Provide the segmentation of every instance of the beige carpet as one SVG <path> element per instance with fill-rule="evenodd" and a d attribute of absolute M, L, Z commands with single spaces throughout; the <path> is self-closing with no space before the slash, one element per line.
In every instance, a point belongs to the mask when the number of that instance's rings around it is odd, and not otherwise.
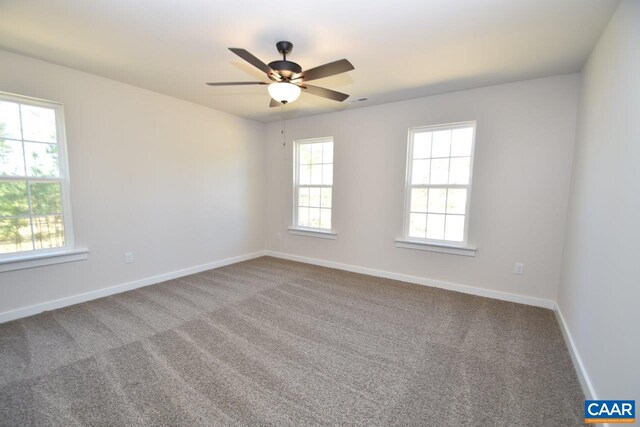
<path fill-rule="evenodd" d="M 115 425 L 346 425 L 579 425 L 584 399 L 553 311 L 265 257 L 0 325 L 0 426 L 58 425 Z"/>

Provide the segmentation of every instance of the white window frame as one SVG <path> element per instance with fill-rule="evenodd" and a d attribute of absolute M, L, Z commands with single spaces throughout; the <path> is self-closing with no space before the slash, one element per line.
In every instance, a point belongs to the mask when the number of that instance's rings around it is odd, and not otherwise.
<path fill-rule="evenodd" d="M 23 96 L 4 92 L 0 92 L 0 100 L 27 105 L 51 109 L 55 112 L 58 164 L 60 174 L 59 178 L 36 177 L 33 181 L 43 181 L 60 182 L 61 190 L 62 215 L 64 227 L 65 246 L 54 248 L 36 249 L 0 254 L 0 272 L 79 260 L 87 258 L 88 249 L 76 249 L 73 227 L 70 192 L 70 181 L 67 152 L 64 110 L 62 103 Z M 29 189 L 30 176 L 22 177 L 2 176 L 1 180 L 18 181 L 26 181 Z M 23 157 L 24 155 L 24 142 L 23 144 Z M 23 136 L 20 141 L 25 141 Z M 29 218 L 33 215 L 30 211 Z"/>
<path fill-rule="evenodd" d="M 475 256 L 476 248 L 468 243 L 473 175 L 477 121 L 467 121 L 454 123 L 415 127 L 409 129 L 408 134 L 405 186 L 405 194 L 403 218 L 403 237 L 396 240 L 396 246 L 401 248 L 425 250 L 460 255 Z M 414 134 L 428 131 L 451 130 L 469 127 L 473 128 L 470 158 L 469 183 L 467 185 L 451 184 L 422 184 L 412 185 Z M 433 188 L 463 188 L 467 190 L 467 196 L 465 210 L 464 237 L 462 242 L 455 241 L 424 238 L 409 236 L 410 217 L 411 191 L 414 187 Z"/>
<path fill-rule="evenodd" d="M 290 234 L 312 237 L 316 237 L 328 239 L 335 239 L 337 235 L 334 224 L 334 180 L 332 175 L 332 185 L 303 185 L 306 187 L 331 187 L 331 229 L 308 227 L 298 225 L 298 214 L 299 178 L 299 150 L 302 145 L 320 143 L 331 142 L 334 147 L 334 154 L 332 159 L 333 171 L 333 175 L 335 175 L 335 139 L 331 136 L 324 137 L 295 140 L 293 146 L 293 185 L 292 226 L 288 228 Z"/>

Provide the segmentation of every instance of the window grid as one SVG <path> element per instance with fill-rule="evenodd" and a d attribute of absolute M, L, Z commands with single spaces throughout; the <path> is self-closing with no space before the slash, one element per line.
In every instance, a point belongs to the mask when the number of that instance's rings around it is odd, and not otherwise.
<path fill-rule="evenodd" d="M 294 180 L 294 227 L 313 230 L 331 230 L 332 220 L 333 150 L 333 138 L 320 138 L 318 139 L 296 141 L 295 146 L 294 169 L 295 173 Z M 314 159 L 314 150 L 319 150 L 318 159 Z M 318 168 L 318 176 L 314 176 L 314 167 Z M 306 151 L 306 160 L 302 154 L 302 150 Z M 331 151 L 324 152 L 331 146 Z M 305 166 L 307 170 L 303 173 Z"/>
<path fill-rule="evenodd" d="M 406 239 L 420 241 L 461 245 L 466 244 L 468 232 L 469 204 L 470 200 L 475 130 L 475 122 L 469 122 L 450 125 L 443 125 L 410 129 L 407 166 L 407 184 L 404 233 Z M 447 182 L 434 184 L 434 169 L 432 160 L 448 159 L 446 178 Z M 464 163 L 455 165 L 459 169 L 466 169 L 466 183 L 459 183 L 460 176 L 452 176 L 452 159 L 468 159 L 468 168 Z M 434 149 L 436 142 L 434 136 L 436 132 L 447 132 L 446 151 L 434 156 Z M 428 167 L 428 173 L 420 175 L 426 182 L 413 183 L 416 177 L 415 160 L 429 161 L 423 165 Z M 428 144 L 428 151 L 415 155 L 415 141 L 418 134 L 429 135 L 422 143 L 424 150 L 424 144 Z M 466 137 L 461 139 L 460 135 L 465 136 L 463 131 L 457 134 L 457 150 L 467 145 L 466 150 L 462 155 L 453 152 L 454 146 L 454 130 L 468 129 Z M 432 203 L 432 197 L 436 197 L 434 190 L 443 190 L 444 198 L 439 207 Z M 435 222 L 438 217 L 442 224 L 438 231 L 438 238 L 434 237 L 434 232 L 430 232 L 430 220 Z M 416 192 L 413 190 L 424 190 L 419 206 L 413 199 Z M 461 213 L 459 206 L 451 207 L 450 202 L 459 204 L 462 193 L 464 196 L 464 208 Z M 450 199 L 454 194 L 452 190 L 456 192 L 458 199 Z M 415 223 L 419 217 L 421 229 Z M 456 217 L 456 223 L 450 222 Z"/>
<path fill-rule="evenodd" d="M 6 185 L 12 183 L 23 183 L 26 206 L 24 213 L 20 213 L 20 208 L 15 208 L 19 212 L 14 215 L 8 214 L 12 208 L 4 209 L 4 214 L 0 218 L 5 226 L 13 227 L 14 243 L 10 242 L 3 229 L 0 244 L 0 258 L 9 258 L 17 254 L 44 253 L 73 246 L 68 191 L 68 182 L 64 133 L 64 122 L 61 105 L 0 92 L 0 101 L 9 104 L 16 104 L 18 115 L 13 121 L 9 112 L 5 120 L 0 116 L 0 125 L 14 123 L 19 125 L 12 130 L 19 130 L 19 135 L 0 135 L 0 142 L 15 143 L 14 148 L 0 154 L 1 163 L 10 166 L 8 170 L 0 171 L 0 182 Z M 33 131 L 41 125 L 38 120 L 48 120 L 36 114 L 37 119 L 30 118 L 29 129 L 25 129 L 25 116 L 31 108 L 32 112 L 37 109 L 50 110 L 52 128 L 46 129 L 49 136 L 38 140 L 27 137 L 29 131 L 36 139 L 42 135 L 34 135 Z M 39 149 L 34 150 L 35 144 L 45 147 L 51 147 L 51 151 L 45 151 L 50 158 L 41 159 L 50 164 L 38 163 Z M 21 150 L 21 159 L 15 165 L 20 164 L 19 170 L 11 169 L 11 157 L 16 156 L 15 145 Z M 31 236 L 26 242 L 17 236 L 23 236 L 25 226 Z M 38 184 L 46 184 L 34 193 L 35 189 Z M 43 172 L 38 168 L 51 167 Z M 45 193 L 53 189 L 53 195 Z M 9 203 L 5 198 L 0 203 Z M 10 225 L 6 221 L 17 221 Z M 31 165 L 27 161 L 32 156 Z M 24 227 L 20 224 L 20 220 L 24 221 Z M 8 152 L 9 158 L 3 157 Z"/>

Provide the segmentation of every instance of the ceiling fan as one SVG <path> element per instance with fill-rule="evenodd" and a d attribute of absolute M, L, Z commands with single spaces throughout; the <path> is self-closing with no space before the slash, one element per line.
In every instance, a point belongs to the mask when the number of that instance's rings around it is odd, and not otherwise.
<path fill-rule="evenodd" d="M 252 65 L 265 73 L 270 82 L 227 82 L 207 83 L 207 85 L 214 86 L 249 85 L 268 85 L 268 90 L 271 97 L 270 108 L 295 101 L 299 96 L 302 90 L 310 94 L 341 102 L 348 98 L 347 94 L 324 88 L 307 84 L 305 82 L 331 76 L 352 70 L 354 66 L 347 60 L 343 59 L 303 71 L 301 66 L 294 62 L 287 60 L 287 55 L 293 50 L 293 43 L 286 41 L 281 41 L 276 44 L 277 51 L 283 55 L 283 59 L 274 61 L 266 64 L 246 50 L 238 48 L 228 48 L 234 53 Z"/>

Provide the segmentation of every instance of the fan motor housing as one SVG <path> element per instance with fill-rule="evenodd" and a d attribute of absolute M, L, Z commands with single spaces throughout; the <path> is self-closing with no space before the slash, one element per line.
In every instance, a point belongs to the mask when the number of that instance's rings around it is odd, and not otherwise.
<path fill-rule="evenodd" d="M 269 67 L 275 71 L 283 77 L 289 78 L 295 74 L 298 74 L 302 72 L 302 69 L 300 65 L 294 62 L 286 60 L 279 60 L 268 63 Z"/>

